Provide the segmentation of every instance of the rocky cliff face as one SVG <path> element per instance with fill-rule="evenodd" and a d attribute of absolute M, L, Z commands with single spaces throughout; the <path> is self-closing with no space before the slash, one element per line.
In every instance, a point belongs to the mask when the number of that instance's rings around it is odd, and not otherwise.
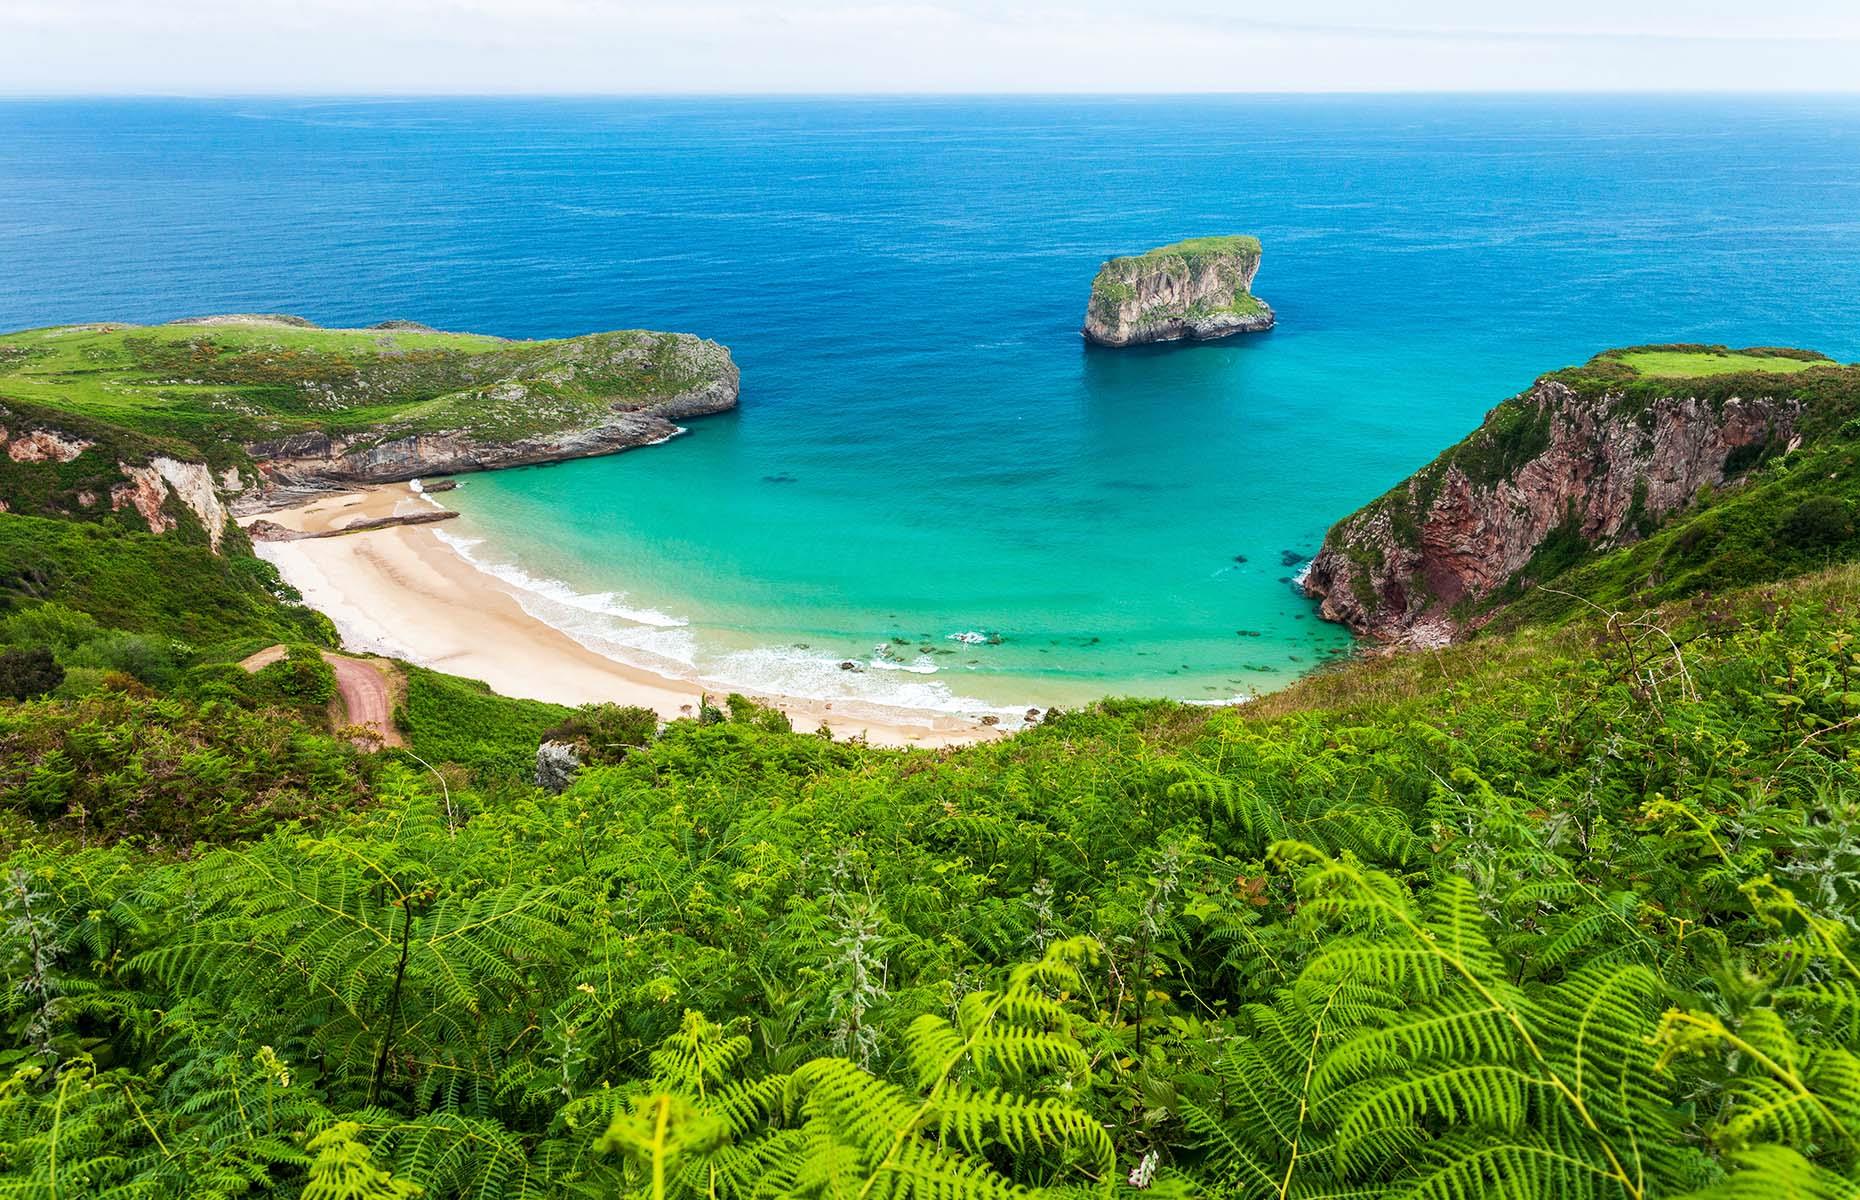
<path fill-rule="evenodd" d="M 125 480 L 110 489 L 110 506 L 113 512 L 131 506 L 142 516 L 151 533 L 165 533 L 176 527 L 175 517 L 166 510 L 170 491 L 199 520 L 209 539 L 210 548 L 216 553 L 220 550 L 230 512 L 222 502 L 212 474 L 204 463 L 180 461 L 166 456 L 154 456 L 147 465 L 117 464 Z"/>
<path fill-rule="evenodd" d="M 432 475 L 444 475 L 605 455 L 666 440 L 680 431 L 675 420 L 726 411 L 736 405 L 737 387 L 733 374 L 727 384 L 719 383 L 644 410 L 610 412 L 596 424 L 506 441 L 478 437 L 468 430 L 415 434 L 383 441 L 373 435 L 346 439 L 312 431 L 246 446 L 262 478 L 259 490 L 242 498 L 241 507 L 263 507 L 276 491 L 312 489 L 338 484 L 394 482 Z"/>
<path fill-rule="evenodd" d="M 1686 394 L 1681 380 L 1670 395 L 1577 388 L 1552 376 L 1491 412 L 1479 430 L 1395 489 L 1333 527 L 1303 582 L 1325 617 L 1382 642 L 1425 646 L 1454 640 L 1488 620 L 1503 592 L 1535 583 L 1538 568 L 1570 551 L 1633 541 L 1692 500 L 1699 489 L 1735 478 L 1767 454 L 1792 448 L 1803 412 L 1800 400 L 1760 394 L 1707 398 Z"/>
<path fill-rule="evenodd" d="M 1186 339 L 1203 340 L 1268 329 L 1276 322 L 1272 309 L 1250 291 L 1262 258 L 1258 240 L 1246 236 L 1196 239 L 1105 262 L 1094 281 L 1083 328 L 1085 338 L 1100 345 L 1119 346 Z"/>

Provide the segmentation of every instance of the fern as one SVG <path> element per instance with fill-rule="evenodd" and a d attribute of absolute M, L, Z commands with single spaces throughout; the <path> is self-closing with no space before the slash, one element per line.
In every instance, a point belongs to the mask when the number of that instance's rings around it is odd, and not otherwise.
<path fill-rule="evenodd" d="M 339 1122 L 317 1134 L 307 1147 L 313 1155 L 308 1181 L 301 1194 L 301 1200 L 409 1200 L 422 1194 L 419 1186 L 397 1180 L 374 1164 L 367 1147 L 356 1138 L 360 1128 L 352 1122 Z"/>
<path fill-rule="evenodd" d="M 1071 1035 L 1071 1016 L 1047 991 L 1078 986 L 1077 965 L 1093 953 L 1089 942 L 1057 942 L 1039 962 L 1016 968 L 1004 989 L 965 997 L 955 1022 L 928 1015 L 919 1018 L 905 1038 L 916 1086 L 909 1088 L 887 1081 L 842 1058 L 815 1059 L 779 1081 L 779 1094 L 762 1084 L 712 1093 L 724 1070 L 741 1059 L 748 1046 L 697 1015 L 688 1013 L 684 1028 L 654 1055 L 661 1081 L 691 1090 L 643 1095 L 609 1124 L 600 1146 L 629 1156 L 645 1175 L 640 1193 L 655 1200 L 684 1194 L 898 1197 L 990 1197 L 1023 1195 L 1025 1188 L 1000 1173 L 989 1157 L 998 1148 L 1017 1161 L 1044 1162 L 1046 1174 L 1082 1170 L 1088 1179 L 1109 1185 L 1115 1153 L 1103 1126 L 1067 1102 L 1005 1086 L 978 1086 L 959 1076 L 1027 1084 L 1044 1076 L 1079 1081 L 1088 1064 Z M 764 1108 L 778 1094 L 779 1110 Z"/>

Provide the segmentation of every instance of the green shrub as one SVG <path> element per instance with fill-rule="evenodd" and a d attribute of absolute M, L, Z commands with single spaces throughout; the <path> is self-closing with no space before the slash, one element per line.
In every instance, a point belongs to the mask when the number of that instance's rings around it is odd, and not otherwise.
<path fill-rule="evenodd" d="M 77 700 L 98 691 L 109 672 L 101 669 L 82 667 L 73 667 L 65 670 L 64 680 L 53 695 L 60 700 Z"/>
<path fill-rule="evenodd" d="M 281 822 L 322 817 L 351 808 L 367 794 L 358 754 L 344 744 L 310 732 L 289 714 L 152 696 L 127 676 L 106 676 L 98 690 L 73 702 L 45 700 L 0 710 L 0 805 L 93 841 L 132 838 L 179 850 L 201 841 L 221 841 L 264 835 Z"/>
<path fill-rule="evenodd" d="M 315 647 L 291 646 L 284 657 L 263 667 L 253 674 L 253 694 L 261 700 L 307 711 L 324 708 L 337 695 L 334 671 L 323 659 Z"/>
<path fill-rule="evenodd" d="M 174 646 L 168 639 L 120 631 L 111 631 L 83 643 L 66 654 L 64 660 L 69 666 L 123 672 L 152 687 L 165 688 L 176 681 L 179 675 Z"/>
<path fill-rule="evenodd" d="M 541 740 L 574 744 L 583 764 L 594 765 L 617 763 L 624 759 L 628 750 L 649 745 L 658 732 L 658 715 L 649 708 L 603 703 L 582 706 L 565 720 L 542 733 Z"/>
<path fill-rule="evenodd" d="M 41 647 L 0 650 L 0 697 L 16 700 L 24 700 L 42 696 L 58 688 L 64 680 L 65 672 L 48 649 Z"/>
<path fill-rule="evenodd" d="M 1781 534 L 1790 545 L 1807 549 L 1821 548 L 1845 541 L 1853 535 L 1852 507 L 1849 503 L 1835 496 L 1815 495 L 1799 503 L 1782 522 Z"/>
<path fill-rule="evenodd" d="M 55 602 L 26 604 L 0 618 L 0 643 L 18 646 L 45 646 L 61 656 L 103 635 L 105 631 L 90 615 Z"/>
<path fill-rule="evenodd" d="M 726 698 L 727 718 L 732 723 L 748 725 L 766 732 L 779 733 L 791 732 L 793 727 L 789 718 L 776 708 L 750 699 L 740 694 L 732 693 Z"/>

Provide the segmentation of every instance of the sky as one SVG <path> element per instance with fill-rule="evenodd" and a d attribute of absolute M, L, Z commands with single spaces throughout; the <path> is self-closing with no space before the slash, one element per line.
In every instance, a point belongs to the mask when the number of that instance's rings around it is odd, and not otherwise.
<path fill-rule="evenodd" d="M 1502 91 L 1860 91 L 1860 0 L 1417 0 L 1142 0 L 1029 3 L 1010 0 L 465 0 L 0 0 L 0 94 L 831 93 Z"/>

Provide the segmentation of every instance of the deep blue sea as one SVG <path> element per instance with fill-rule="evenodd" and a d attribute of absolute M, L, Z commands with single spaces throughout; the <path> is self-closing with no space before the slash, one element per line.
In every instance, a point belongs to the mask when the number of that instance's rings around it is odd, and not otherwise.
<path fill-rule="evenodd" d="M 0 103 L 0 329 L 226 311 L 290 311 L 334 327 L 405 317 L 443 328 L 542 338 L 624 326 L 689 330 L 729 344 L 743 371 L 742 408 L 663 446 L 607 459 L 471 478 L 455 495 L 467 552 L 531 586 L 534 609 L 615 653 L 680 660 L 746 686 L 948 705 L 1069 702 L 1110 691 L 1214 700 L 1277 684 L 1349 645 L 1287 582 L 1330 523 L 1412 471 L 1538 374 L 1617 345 L 1668 340 L 1801 345 L 1860 359 L 1860 98 L 1190 98 L 914 99 L 259 100 Z M 1266 247 L 1257 289 L 1281 316 L 1276 332 L 1221 344 L 1117 352 L 1087 349 L 1076 334 L 1091 277 L 1102 258 L 1197 234 L 1254 232 Z"/>

